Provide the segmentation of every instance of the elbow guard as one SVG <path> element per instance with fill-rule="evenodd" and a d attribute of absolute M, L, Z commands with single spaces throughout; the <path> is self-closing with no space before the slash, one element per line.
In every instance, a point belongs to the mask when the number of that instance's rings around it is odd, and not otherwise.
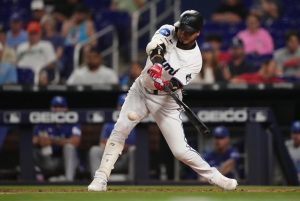
<path fill-rule="evenodd" d="M 164 60 L 164 55 L 165 49 L 166 49 L 164 44 L 161 44 L 159 45 L 154 49 L 151 51 L 149 57 L 150 55 L 150 59 L 154 65 L 154 63 L 158 63 L 162 64 Z"/>

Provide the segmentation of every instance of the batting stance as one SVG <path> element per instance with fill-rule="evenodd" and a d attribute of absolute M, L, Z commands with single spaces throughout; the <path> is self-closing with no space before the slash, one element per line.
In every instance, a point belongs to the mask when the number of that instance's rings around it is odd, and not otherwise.
<path fill-rule="evenodd" d="M 179 107 L 172 97 L 168 96 L 164 89 L 166 85 L 173 90 L 182 100 L 182 88 L 186 85 L 200 72 L 202 65 L 202 57 L 196 40 L 200 34 L 203 26 L 203 18 L 201 14 L 194 10 L 187 10 L 181 14 L 179 21 L 173 25 L 163 25 L 154 35 L 152 39 L 148 44 L 146 50 L 148 57 L 145 67 L 141 74 L 136 80 L 130 89 L 123 105 L 118 119 L 115 125 L 111 135 L 106 144 L 105 150 L 99 168 L 95 173 L 94 179 L 88 187 L 89 191 L 107 191 L 107 182 L 115 163 L 123 149 L 124 143 L 132 129 L 147 115 L 151 114 L 157 123 L 173 154 L 176 158 L 192 168 L 196 172 L 203 177 L 210 183 L 218 186 L 226 190 L 234 190 L 237 185 L 237 181 L 223 176 L 217 169 L 212 167 L 192 148 L 187 143 L 182 126 Z M 152 80 L 163 80 L 163 82 L 156 82 Z M 128 119 L 128 113 L 130 118 L 131 120 Z"/>

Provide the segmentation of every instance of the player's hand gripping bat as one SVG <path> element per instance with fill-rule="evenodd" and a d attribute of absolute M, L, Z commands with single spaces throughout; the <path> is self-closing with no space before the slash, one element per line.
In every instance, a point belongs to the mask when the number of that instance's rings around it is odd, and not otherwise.
<path fill-rule="evenodd" d="M 156 82 L 160 84 L 162 86 L 164 86 L 164 91 L 168 93 L 176 102 L 180 107 L 184 109 L 185 113 L 190 121 L 192 123 L 199 133 L 206 134 L 210 134 L 210 130 L 199 118 L 182 100 L 180 100 L 176 93 L 173 92 L 170 87 L 164 84 L 161 78 L 152 78 L 154 82 Z"/>

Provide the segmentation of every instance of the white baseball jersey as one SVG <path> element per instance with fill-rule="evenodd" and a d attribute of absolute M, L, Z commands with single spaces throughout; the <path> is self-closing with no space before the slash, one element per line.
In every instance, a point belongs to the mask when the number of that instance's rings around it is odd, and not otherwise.
<path fill-rule="evenodd" d="M 202 67 L 202 58 L 198 44 L 192 49 L 188 50 L 184 50 L 176 47 L 177 39 L 175 31 L 175 27 L 171 25 L 165 25 L 158 29 L 155 33 L 151 41 L 148 45 L 146 50 L 149 56 L 151 48 L 155 48 L 160 44 L 164 43 L 166 47 L 166 52 L 164 55 L 166 62 L 163 63 L 163 71 L 162 80 L 169 80 L 173 77 L 177 79 L 183 86 L 189 84 L 192 79 L 199 73 Z M 151 89 L 156 89 L 154 85 L 152 80 L 147 73 L 148 69 L 153 65 L 148 56 L 148 58 L 145 67 L 141 75 L 142 82 L 144 87 Z"/>

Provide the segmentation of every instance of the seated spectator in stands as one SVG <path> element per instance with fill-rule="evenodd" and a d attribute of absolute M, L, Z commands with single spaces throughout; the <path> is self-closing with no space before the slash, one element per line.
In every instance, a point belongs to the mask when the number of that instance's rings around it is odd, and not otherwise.
<path fill-rule="evenodd" d="M 132 85 L 135 80 L 141 73 L 143 69 L 143 65 L 141 63 L 137 62 L 132 62 L 130 66 L 129 72 L 124 75 L 120 78 L 119 83 L 121 87 L 128 88 Z"/>
<path fill-rule="evenodd" d="M 237 167 L 239 162 L 240 156 L 240 154 L 237 149 L 233 147 L 230 143 L 230 133 L 228 129 L 224 126 L 219 126 L 214 128 L 212 134 L 214 138 L 213 140 L 214 144 L 214 149 L 205 153 L 203 157 L 208 162 L 210 166 L 215 167 L 225 176 L 231 178 L 237 178 Z"/>
<path fill-rule="evenodd" d="M 75 69 L 68 80 L 67 79 L 67 84 L 70 85 L 92 85 L 111 84 L 118 84 L 118 77 L 116 73 L 110 68 L 103 65 L 102 61 L 102 57 L 99 50 L 95 48 L 93 48 L 88 52 L 87 57 L 87 65 L 78 69 Z"/>
<path fill-rule="evenodd" d="M 211 44 L 210 44 L 206 42 L 202 44 L 201 49 L 203 62 L 202 69 L 198 75 L 190 82 L 192 83 L 211 84 L 212 84 L 216 82 L 224 82 L 225 80 L 223 76 L 223 73 L 217 59 L 212 47 Z"/>
<path fill-rule="evenodd" d="M 91 147 L 89 151 L 89 164 L 91 176 L 93 178 L 96 171 L 99 167 L 100 163 L 104 150 L 106 142 L 109 137 L 112 133 L 112 131 L 114 127 L 115 122 L 108 122 L 103 125 L 103 127 L 99 137 L 99 144 Z M 120 157 L 120 158 L 115 165 L 114 170 L 112 171 L 121 172 L 127 172 L 129 171 L 128 166 L 129 168 L 129 160 L 135 147 L 136 130 L 134 128 L 129 135 L 125 142 L 125 146 L 123 152 L 124 152 Z M 117 107 L 117 111 L 119 112 L 125 100 L 127 94 L 123 94 L 118 97 Z"/>
<path fill-rule="evenodd" d="M 89 12 L 88 8 L 82 5 L 78 5 L 75 9 L 73 14 L 71 18 L 63 24 L 62 35 L 65 39 L 65 45 L 70 46 L 75 46 L 76 44 L 84 42 L 88 40 L 91 36 L 95 34 L 95 29 L 93 21 L 89 19 Z"/>
<path fill-rule="evenodd" d="M 299 34 L 296 32 L 292 31 L 287 34 L 286 41 L 286 47 L 281 48 L 275 51 L 274 56 L 274 58 L 277 63 L 280 70 L 282 70 L 284 75 L 291 76 L 295 76 L 300 78 L 300 53 Z"/>
<path fill-rule="evenodd" d="M 245 50 L 244 48 L 244 44 L 242 40 L 238 38 L 233 38 L 230 47 L 231 57 L 231 61 L 225 66 L 224 71 L 224 75 L 227 81 L 228 79 L 228 81 L 232 78 L 239 75 L 246 73 L 251 73 L 255 71 L 254 65 L 246 60 Z"/>
<path fill-rule="evenodd" d="M 263 83 L 268 84 L 273 83 L 277 83 L 282 82 L 284 81 L 280 78 L 278 77 L 282 74 L 281 73 L 278 69 L 277 70 L 276 63 L 273 59 L 266 59 L 268 60 L 264 61 L 259 71 L 255 73 L 248 73 L 242 74 L 231 79 L 231 82 L 234 83 L 256 84 Z"/>
<path fill-rule="evenodd" d="M 12 64 L 2 62 L 2 59 L 4 48 L 1 42 L 0 45 L 0 85 L 7 84 L 16 84 L 17 82 L 17 74 L 15 66 Z"/>
<path fill-rule="evenodd" d="M 32 69 L 35 74 L 35 83 L 38 83 L 39 72 L 44 68 L 55 68 L 56 57 L 54 49 L 51 43 L 47 41 L 41 40 L 41 27 L 39 23 L 37 22 L 30 22 L 27 29 L 29 36 L 29 41 L 22 44 L 18 46 L 17 51 L 17 63 L 18 67 L 23 68 L 28 68 Z"/>
<path fill-rule="evenodd" d="M 298 174 L 298 179 L 300 183 L 300 121 L 295 121 L 292 123 L 291 130 L 291 139 L 287 141 L 285 143 L 292 160 L 293 160 L 296 169 Z"/>
<path fill-rule="evenodd" d="M 220 65 L 223 65 L 229 62 L 231 57 L 229 56 L 231 55 L 226 52 L 222 51 L 222 47 L 223 39 L 221 35 L 217 34 L 209 34 L 205 39 L 205 41 L 209 43 L 212 47 L 215 55 L 216 55 L 217 60 L 219 61 Z"/>
<path fill-rule="evenodd" d="M 116 10 L 125 11 L 131 14 L 132 14 L 136 11 L 144 7 L 144 6 L 146 2 L 145 0 L 112 0 L 111 6 L 111 10 Z"/>
<path fill-rule="evenodd" d="M 257 15 L 251 14 L 247 16 L 247 29 L 239 32 L 237 35 L 237 37 L 243 40 L 245 46 L 245 50 L 246 54 L 254 54 L 259 55 L 272 54 L 274 49 L 274 45 L 272 37 L 269 32 L 265 29 L 261 27 L 260 23 L 260 19 Z"/>
<path fill-rule="evenodd" d="M 280 0 L 256 0 L 256 2 L 254 4 L 252 10 L 251 8 L 251 13 L 252 13 L 259 16 L 262 20 L 263 23 L 267 25 L 270 25 L 275 21 L 279 19 L 281 13 L 280 8 Z"/>
<path fill-rule="evenodd" d="M 48 16 L 44 18 L 41 23 L 43 32 L 43 40 L 49 41 L 53 46 L 55 50 L 56 54 L 57 61 L 58 63 L 58 67 L 59 65 L 61 69 L 62 67 L 62 65 L 61 60 L 63 56 L 64 50 L 64 38 L 59 35 L 56 30 L 56 22 L 54 18 L 49 16 Z"/>
<path fill-rule="evenodd" d="M 20 44 L 26 42 L 28 39 L 27 31 L 23 30 L 23 21 L 21 15 L 17 13 L 14 13 L 10 18 L 10 29 L 7 33 L 7 45 L 12 48 L 16 49 Z"/>
<path fill-rule="evenodd" d="M 212 20 L 216 22 L 225 23 L 238 23 L 242 21 L 246 17 L 247 13 L 247 11 L 241 0 L 223 0 L 221 4 L 218 8 L 214 13 L 212 17 Z"/>
<path fill-rule="evenodd" d="M 48 15 L 47 14 L 45 9 L 45 5 L 43 0 L 32 0 L 31 4 L 32 20 L 32 21 L 36 21 L 40 23 L 45 19 L 43 18 L 50 16 Z"/>
<path fill-rule="evenodd" d="M 2 58 L 0 60 L 1 63 L 5 63 L 14 64 L 16 63 L 16 54 L 14 49 L 10 48 L 7 44 L 6 32 L 3 27 L 3 26 L 0 25 L 0 45 L 1 43 L 3 47 L 2 54 Z"/>
<path fill-rule="evenodd" d="M 37 166 L 42 170 L 42 172 L 46 177 L 54 175 L 61 170 L 64 170 L 64 175 L 57 177 L 53 177 L 48 180 L 53 181 L 73 181 L 75 177 L 76 169 L 79 163 L 79 160 L 77 154 L 77 147 L 79 146 L 81 139 L 81 127 L 77 124 L 55 124 L 40 124 L 35 126 L 34 129 L 33 139 L 32 139 L 34 147 L 34 161 Z M 62 113 L 67 112 L 68 108 L 67 102 L 65 98 L 60 96 L 55 96 L 51 101 L 51 112 L 60 112 Z"/>

